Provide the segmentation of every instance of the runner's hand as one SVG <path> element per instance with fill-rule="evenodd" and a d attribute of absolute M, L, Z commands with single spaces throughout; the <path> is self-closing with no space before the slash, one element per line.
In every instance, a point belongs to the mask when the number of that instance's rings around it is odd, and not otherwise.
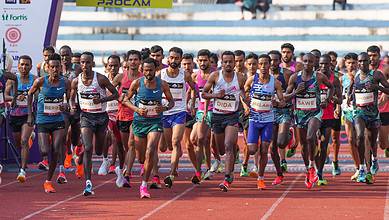
<path fill-rule="evenodd" d="M 164 110 L 164 106 L 163 106 L 160 104 L 156 106 L 156 111 L 158 114 L 163 112 Z"/>
<path fill-rule="evenodd" d="M 217 99 L 218 98 L 223 98 L 225 95 L 225 90 L 223 89 L 218 92 L 220 93 L 215 93 Z"/>
<path fill-rule="evenodd" d="M 301 93 L 306 90 L 305 83 L 306 82 L 302 82 L 300 83 L 299 83 L 295 91 L 296 95 L 297 94 Z"/>
<path fill-rule="evenodd" d="M 143 117 L 147 115 L 148 110 L 143 108 L 138 108 L 136 112 L 141 116 L 143 116 Z"/>
<path fill-rule="evenodd" d="M 340 113 L 339 109 L 335 109 L 334 113 L 334 117 L 337 119 L 341 118 L 340 117 Z"/>
<path fill-rule="evenodd" d="M 95 104 L 99 104 L 102 103 L 101 99 L 99 97 L 95 96 L 93 99 L 93 103 Z"/>

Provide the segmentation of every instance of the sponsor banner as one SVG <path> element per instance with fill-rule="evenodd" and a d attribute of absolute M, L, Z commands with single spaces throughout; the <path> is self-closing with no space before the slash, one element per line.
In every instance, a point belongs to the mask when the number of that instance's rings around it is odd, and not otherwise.
<path fill-rule="evenodd" d="M 130 8 L 172 8 L 173 4 L 173 0 L 77 0 L 76 3 L 77 6 L 87 6 L 100 7 L 104 7 L 123 8 L 121 7 Z"/>
<path fill-rule="evenodd" d="M 21 55 L 27 55 L 31 56 L 33 63 L 32 73 L 36 74 L 36 64 L 43 61 L 42 50 L 45 46 L 54 45 L 55 41 L 56 32 L 59 21 L 56 16 L 63 4 L 63 0 L 48 1 L 42 0 L 0 0 L 0 21 L 1 19 L 0 32 L 1 38 L 4 38 L 6 46 L 7 52 L 12 58 L 13 62 L 12 71 L 17 71 L 17 61 Z"/>

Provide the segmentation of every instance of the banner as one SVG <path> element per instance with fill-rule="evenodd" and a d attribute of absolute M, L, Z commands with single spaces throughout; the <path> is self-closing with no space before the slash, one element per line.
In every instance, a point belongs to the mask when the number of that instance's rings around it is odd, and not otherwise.
<path fill-rule="evenodd" d="M 50 1 L 46 0 L 0 0 L 1 19 L 0 32 L 1 38 L 4 38 L 6 43 L 7 53 L 11 55 L 14 61 L 12 71 L 16 73 L 18 60 L 21 55 L 30 55 L 33 61 L 33 67 L 32 72 L 36 75 L 36 65 L 43 60 L 42 50 L 45 46 L 54 45 L 57 33 L 60 15 L 63 4 L 63 0 L 54 0 Z"/>
<path fill-rule="evenodd" d="M 173 0 L 77 0 L 76 3 L 77 6 L 83 6 L 104 7 L 110 7 L 119 8 L 123 7 L 128 8 L 172 8 L 173 4 Z"/>

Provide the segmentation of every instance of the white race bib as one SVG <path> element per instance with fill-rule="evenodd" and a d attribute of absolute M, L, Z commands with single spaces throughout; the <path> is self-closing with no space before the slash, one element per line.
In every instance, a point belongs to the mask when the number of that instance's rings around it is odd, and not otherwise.
<path fill-rule="evenodd" d="M 296 108 L 300 110 L 313 110 L 317 109 L 316 97 L 308 98 L 300 97 L 296 97 Z"/>
<path fill-rule="evenodd" d="M 250 104 L 252 109 L 257 112 L 267 112 L 271 111 L 272 105 L 272 103 L 271 96 L 264 96 L 260 97 L 260 96 L 255 95 L 251 98 L 251 102 Z"/>
<path fill-rule="evenodd" d="M 59 98 L 45 97 L 44 100 L 44 109 L 43 113 L 47 115 L 56 115 L 61 114 L 60 107 L 60 106 L 63 102 L 63 98 Z"/>
<path fill-rule="evenodd" d="M 4 99 L 4 95 L 3 91 L 0 91 L 0 106 L 3 106 L 5 104 Z"/>
<path fill-rule="evenodd" d="M 151 101 L 153 100 L 148 101 L 144 100 L 140 100 L 139 105 L 138 107 L 142 109 L 146 109 L 147 111 L 147 116 L 145 117 L 155 117 L 159 115 L 156 111 L 156 108 L 158 104 L 158 101 Z"/>
<path fill-rule="evenodd" d="M 357 93 L 356 91 L 355 95 L 356 103 L 357 106 L 365 106 L 372 105 L 374 102 L 374 96 L 373 92 L 363 93 Z"/>
<path fill-rule="evenodd" d="M 108 102 L 107 103 L 106 111 L 109 112 L 117 112 L 118 110 L 118 102 L 117 100 L 113 100 Z"/>
<path fill-rule="evenodd" d="M 19 98 L 17 98 L 16 103 L 17 106 L 20 107 L 26 107 L 28 106 L 27 99 L 27 95 L 28 95 L 27 91 L 22 91 L 18 90 L 17 95 L 18 96 L 23 95 L 24 97 L 24 99 L 23 100 L 19 100 Z"/>
<path fill-rule="evenodd" d="M 79 105 L 82 111 L 89 112 L 95 112 L 100 111 L 102 110 L 102 106 L 101 103 L 97 104 L 94 104 L 93 102 L 93 98 L 95 97 L 100 98 L 100 94 L 98 93 L 80 93 L 79 101 Z"/>
<path fill-rule="evenodd" d="M 168 83 L 170 90 L 171 93 L 174 100 L 175 101 L 182 101 L 183 99 L 183 92 L 184 84 L 182 83 Z"/>
<path fill-rule="evenodd" d="M 235 112 L 236 110 L 236 101 L 234 96 L 232 95 L 227 95 L 222 99 L 217 99 L 215 100 L 215 104 L 214 106 L 215 110 L 222 112 Z"/>
<path fill-rule="evenodd" d="M 327 98 L 327 92 L 328 90 L 327 89 L 323 89 L 322 91 L 321 89 L 321 96 L 320 94 L 321 102 L 325 102 Z"/>

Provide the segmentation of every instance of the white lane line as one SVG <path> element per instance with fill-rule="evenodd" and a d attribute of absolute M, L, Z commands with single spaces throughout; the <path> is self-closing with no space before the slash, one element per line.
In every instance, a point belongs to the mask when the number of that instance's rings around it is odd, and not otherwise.
<path fill-rule="evenodd" d="M 386 196 L 386 200 L 384 210 L 384 220 L 389 220 L 389 179 L 388 177 L 387 185 Z"/>
<path fill-rule="evenodd" d="M 269 218 L 273 213 L 277 207 L 283 200 L 289 192 L 293 187 L 295 184 L 303 174 L 304 173 L 301 173 L 297 176 L 296 176 L 292 183 L 289 186 L 285 192 L 278 198 L 264 215 L 261 219 L 261 220 L 265 220 Z"/>
<path fill-rule="evenodd" d="M 154 214 L 168 205 L 173 202 L 180 198 L 192 190 L 197 186 L 195 185 L 193 185 L 193 186 L 185 190 L 185 191 L 171 199 L 172 200 L 167 201 L 158 207 L 151 211 L 142 217 L 138 219 L 140 220 L 142 220 L 146 219 Z"/>
<path fill-rule="evenodd" d="M 37 215 L 41 213 L 51 209 L 57 206 L 72 200 L 77 198 L 83 196 L 82 192 L 81 194 L 78 194 L 65 200 L 60 201 L 45 208 L 41 209 L 26 216 L 20 219 L 23 220 L 28 219 Z M 108 183 L 112 182 L 112 181 L 117 178 L 115 177 L 100 184 L 93 188 L 96 189 L 97 189 L 107 184 Z"/>
<path fill-rule="evenodd" d="M 3 185 L 0 185 L 0 189 L 13 184 L 18 183 L 17 179 L 16 181 L 13 181 Z M 44 174 L 46 173 L 44 172 L 36 174 L 29 176 L 27 176 L 26 180 L 27 178 L 27 180 Z M 23 184 L 22 182 L 21 184 Z"/>

